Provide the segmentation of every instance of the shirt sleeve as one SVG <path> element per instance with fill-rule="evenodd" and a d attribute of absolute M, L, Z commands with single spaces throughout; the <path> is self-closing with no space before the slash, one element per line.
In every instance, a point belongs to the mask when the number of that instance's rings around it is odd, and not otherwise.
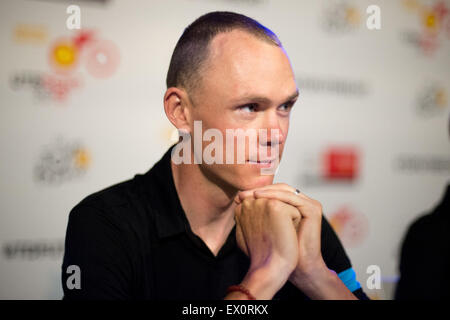
<path fill-rule="evenodd" d="M 325 217 L 323 215 L 322 218 L 321 245 L 322 256 L 328 268 L 336 272 L 338 276 L 346 286 L 358 299 L 365 300 L 369 299 L 362 289 L 360 284 L 356 278 L 356 274 L 341 242 L 333 229 Z"/>
<path fill-rule="evenodd" d="M 70 211 L 66 234 L 65 247 L 61 277 L 64 295 L 63 300 L 86 299 L 105 300 L 132 299 L 130 286 L 131 280 L 131 260 L 127 252 L 129 252 L 123 230 L 107 213 L 100 209 L 89 205 L 79 204 Z"/>

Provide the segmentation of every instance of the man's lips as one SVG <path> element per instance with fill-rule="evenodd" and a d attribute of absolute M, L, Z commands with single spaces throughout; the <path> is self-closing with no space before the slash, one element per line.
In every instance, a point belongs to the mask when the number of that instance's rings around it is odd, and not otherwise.
<path fill-rule="evenodd" d="M 259 160 L 249 159 L 247 161 L 248 163 L 253 164 L 270 164 L 276 161 L 276 158 L 272 158 L 272 159 Z"/>

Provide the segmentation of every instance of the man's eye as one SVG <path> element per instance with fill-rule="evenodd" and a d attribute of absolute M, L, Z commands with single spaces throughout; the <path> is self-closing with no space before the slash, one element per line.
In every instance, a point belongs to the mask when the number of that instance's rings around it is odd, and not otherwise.
<path fill-rule="evenodd" d="M 286 103 L 282 105 L 278 108 L 282 111 L 289 111 L 289 110 L 291 107 L 292 106 L 291 103 Z"/>
<path fill-rule="evenodd" d="M 247 105 L 239 107 L 239 110 L 247 113 L 251 113 L 256 111 L 256 105 L 252 104 L 248 105 Z"/>

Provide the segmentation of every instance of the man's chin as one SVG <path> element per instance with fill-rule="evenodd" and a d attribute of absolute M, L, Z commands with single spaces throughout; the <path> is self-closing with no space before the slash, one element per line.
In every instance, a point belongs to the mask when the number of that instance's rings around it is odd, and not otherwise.
<path fill-rule="evenodd" d="M 261 175 L 254 177 L 250 177 L 244 181 L 241 182 L 239 190 L 249 190 L 263 187 L 269 185 L 273 183 L 274 175 Z"/>

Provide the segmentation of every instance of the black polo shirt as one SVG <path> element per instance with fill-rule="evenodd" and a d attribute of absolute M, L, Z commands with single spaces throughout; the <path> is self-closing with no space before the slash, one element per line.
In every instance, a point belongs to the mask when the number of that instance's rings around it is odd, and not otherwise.
<path fill-rule="evenodd" d="M 433 209 L 431 213 L 421 216 L 411 223 L 404 237 L 401 250 L 399 269 L 401 275 L 396 287 L 395 294 L 395 300 L 445 300 L 450 298 L 450 291 L 449 293 L 450 281 L 448 275 L 450 268 L 450 243 L 449 239 L 450 221 L 450 184 L 448 184 L 444 196 L 438 205 Z"/>
<path fill-rule="evenodd" d="M 193 233 L 179 200 L 173 180 L 170 162 L 170 148 L 160 161 L 145 174 L 136 174 L 134 178 L 112 186 L 87 196 L 71 210 L 66 233 L 64 257 L 62 267 L 62 283 L 65 299 L 181 299 L 185 300 L 210 299 L 224 299 L 228 286 L 240 283 L 249 268 L 249 259 L 237 247 L 234 228 L 216 257 L 201 239 Z M 328 267 L 336 272 L 349 289 L 361 299 L 367 298 L 361 289 L 346 253 L 333 230 L 324 217 L 322 225 L 321 245 L 324 259 Z M 305 295 L 288 281 L 281 290 L 275 295 L 274 299 L 308 299 Z M 71 265 L 78 266 L 80 272 L 76 275 Z M 80 287 L 74 286 L 78 274 Z"/>

